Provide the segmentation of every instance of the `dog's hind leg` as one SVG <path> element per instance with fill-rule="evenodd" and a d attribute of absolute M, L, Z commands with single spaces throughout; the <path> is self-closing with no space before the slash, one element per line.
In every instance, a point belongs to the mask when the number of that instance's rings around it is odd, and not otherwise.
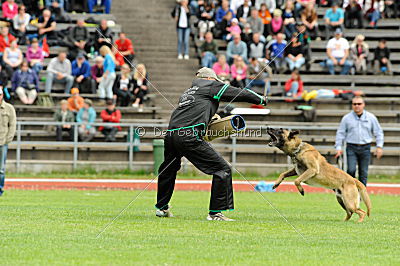
<path fill-rule="evenodd" d="M 341 207 L 345 210 L 347 215 L 346 216 L 344 220 L 344 221 L 348 221 L 351 217 L 352 216 L 352 212 L 349 212 L 346 207 L 344 203 L 343 198 L 342 193 L 340 189 L 334 189 L 334 190 L 336 194 L 336 198 Z"/>
<path fill-rule="evenodd" d="M 280 174 L 280 175 L 273 186 L 273 189 L 277 188 L 285 178 L 297 175 L 296 169 L 294 168 L 291 169 Z"/>
<path fill-rule="evenodd" d="M 346 206 L 348 211 L 352 213 L 357 213 L 359 216 L 358 222 L 362 222 L 363 221 L 365 216 L 366 216 L 366 212 L 359 208 L 359 194 L 357 188 L 352 186 L 345 186 L 342 192 L 343 198 L 345 205 Z"/>

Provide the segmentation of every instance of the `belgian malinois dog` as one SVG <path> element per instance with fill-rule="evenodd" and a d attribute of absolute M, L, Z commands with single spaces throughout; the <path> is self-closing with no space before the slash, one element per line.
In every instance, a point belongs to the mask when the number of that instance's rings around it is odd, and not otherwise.
<path fill-rule="evenodd" d="M 365 186 L 358 180 L 352 177 L 345 172 L 328 163 L 324 157 L 311 145 L 302 141 L 298 135 L 300 131 L 296 130 L 275 129 L 268 128 L 267 131 L 271 138 L 269 146 L 275 146 L 291 157 L 294 167 L 286 172 L 283 172 L 275 182 L 273 188 L 277 188 L 284 179 L 291 176 L 298 176 L 294 182 L 300 193 L 304 197 L 304 190 L 301 184 L 302 182 L 311 186 L 318 186 L 334 190 L 339 203 L 347 213 L 345 221 L 349 220 L 353 213 L 359 214 L 359 218 L 358 222 L 362 222 L 366 214 L 369 216 L 371 211 L 371 202 Z M 360 195 L 367 208 L 367 213 L 360 208 Z"/>

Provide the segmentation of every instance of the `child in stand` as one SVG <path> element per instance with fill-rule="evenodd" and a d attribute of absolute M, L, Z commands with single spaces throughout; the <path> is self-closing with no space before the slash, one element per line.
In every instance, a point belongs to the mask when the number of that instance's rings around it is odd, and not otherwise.
<path fill-rule="evenodd" d="M 230 41 L 232 40 L 232 36 L 236 34 L 240 35 L 241 33 L 241 29 L 239 25 L 238 19 L 237 18 L 233 18 L 231 21 L 231 26 L 226 28 L 227 32 L 229 32 L 226 37 L 226 41 Z"/>

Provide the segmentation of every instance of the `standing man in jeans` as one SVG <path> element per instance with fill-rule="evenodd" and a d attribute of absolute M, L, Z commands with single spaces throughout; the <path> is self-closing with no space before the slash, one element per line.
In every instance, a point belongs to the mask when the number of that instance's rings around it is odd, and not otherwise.
<path fill-rule="evenodd" d="M 347 144 L 346 152 L 347 156 L 347 173 L 354 177 L 355 177 L 356 168 L 358 165 L 359 179 L 365 186 L 367 184 L 368 170 L 371 155 L 370 148 L 374 136 L 376 140 L 376 150 L 375 154 L 378 159 L 382 158 L 383 153 L 384 135 L 381 127 L 376 117 L 371 113 L 364 110 L 365 106 L 365 103 L 362 97 L 357 96 L 352 99 L 352 107 L 353 111 L 343 117 L 336 135 L 336 141 L 335 145 L 336 149 L 336 158 L 343 154 L 342 147 L 344 140 Z"/>
<path fill-rule="evenodd" d="M 14 107 L 3 100 L 3 91 L 0 87 L 0 197 L 3 193 L 3 190 L 5 178 L 5 170 L 7 153 L 8 149 L 8 145 L 13 139 L 15 134 L 16 128 L 16 115 Z"/>

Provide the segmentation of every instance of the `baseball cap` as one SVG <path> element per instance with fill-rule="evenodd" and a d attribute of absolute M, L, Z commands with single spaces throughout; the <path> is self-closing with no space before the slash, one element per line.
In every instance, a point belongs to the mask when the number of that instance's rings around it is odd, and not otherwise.
<path fill-rule="evenodd" d="M 84 54 L 82 53 L 78 53 L 77 58 L 85 58 Z"/>
<path fill-rule="evenodd" d="M 223 81 L 219 79 L 213 69 L 205 67 L 203 67 L 197 71 L 196 76 L 199 78 L 213 78 L 218 81 L 223 82 Z"/>
<path fill-rule="evenodd" d="M 336 34 L 342 34 L 342 32 L 341 28 L 336 28 L 335 33 Z"/>

